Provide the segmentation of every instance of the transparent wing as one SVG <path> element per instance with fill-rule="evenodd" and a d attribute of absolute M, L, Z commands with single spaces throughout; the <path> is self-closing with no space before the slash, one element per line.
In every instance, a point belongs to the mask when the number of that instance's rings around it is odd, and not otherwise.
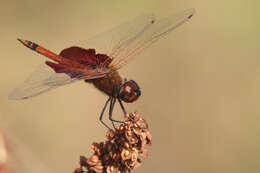
<path fill-rule="evenodd" d="M 40 66 L 19 86 L 9 95 L 9 99 L 24 99 L 35 96 L 48 91 L 62 85 L 68 84 L 73 82 L 77 80 L 74 79 L 74 80 L 67 75 L 63 73 L 55 73 L 51 68 L 44 64 Z"/>
<path fill-rule="evenodd" d="M 93 37 L 86 40 L 81 41 L 76 44 L 77 45 L 84 48 L 91 48 L 95 49 L 97 53 L 108 54 L 106 55 L 111 55 L 113 50 L 114 49 L 121 43 L 119 42 L 124 42 L 124 41 L 134 37 L 143 32 L 151 26 L 152 21 L 155 21 L 155 16 L 152 14 L 147 14 L 149 15 L 139 16 L 133 19 L 133 20 L 122 24 L 105 32 L 99 34 Z"/>
<path fill-rule="evenodd" d="M 91 70 L 77 69 L 69 68 L 68 66 L 66 73 L 57 73 L 50 68 L 50 67 L 45 64 L 39 66 L 28 78 L 9 95 L 9 99 L 26 99 L 30 97 L 36 96 L 43 93 L 55 88 L 81 80 L 84 80 L 98 78 L 105 76 L 106 74 L 110 72 L 110 70 L 102 69 L 95 69 Z M 73 75 L 73 78 L 69 76 Z"/>
<path fill-rule="evenodd" d="M 121 25 L 113 29 L 96 36 L 86 41 L 80 42 L 79 41 L 78 45 L 85 48 L 96 48 L 97 53 L 101 53 L 106 54 L 113 59 L 109 66 L 112 70 L 117 70 L 127 64 L 132 57 L 140 52 L 144 49 L 149 46 L 163 36 L 169 33 L 179 26 L 186 22 L 192 17 L 195 12 L 195 9 L 190 9 L 177 14 L 173 15 L 163 19 L 157 21 L 153 15 L 147 15 L 138 17 L 131 21 Z"/>
<path fill-rule="evenodd" d="M 190 9 L 177 14 L 173 15 L 163 19 L 156 21 L 144 32 L 140 35 L 131 39 L 125 41 L 125 42 L 115 46 L 114 50 L 112 55 L 113 59 L 112 63 L 110 64 L 111 68 L 115 69 L 119 69 L 128 63 L 131 58 L 135 55 L 139 53 L 144 49 L 151 45 L 151 44 L 155 42 L 178 27 L 183 24 L 190 19 L 193 15 L 195 11 L 194 9 Z"/>

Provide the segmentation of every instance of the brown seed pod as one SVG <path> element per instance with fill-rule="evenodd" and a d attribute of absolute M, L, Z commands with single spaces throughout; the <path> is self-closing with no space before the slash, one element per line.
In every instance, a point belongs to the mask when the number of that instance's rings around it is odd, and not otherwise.
<path fill-rule="evenodd" d="M 151 145 L 151 141 L 152 137 L 148 129 L 148 125 L 145 120 L 140 117 L 137 113 L 132 113 L 124 115 L 126 119 L 124 123 L 120 124 L 119 128 L 115 129 L 114 131 L 110 130 L 107 131 L 106 136 L 107 141 L 98 143 L 94 142 L 91 147 L 93 154 L 89 159 L 83 156 L 80 157 L 80 166 L 82 167 L 76 169 L 73 173 L 80 173 L 84 172 L 91 173 L 129 173 L 135 168 L 141 165 L 141 161 L 140 157 L 147 158 L 147 149 L 143 147 L 147 145 Z"/>

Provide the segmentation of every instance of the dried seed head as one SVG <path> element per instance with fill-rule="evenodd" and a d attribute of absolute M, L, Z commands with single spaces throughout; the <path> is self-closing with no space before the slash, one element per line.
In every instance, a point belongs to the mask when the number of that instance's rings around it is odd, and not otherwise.
<path fill-rule="evenodd" d="M 141 157 L 146 158 L 147 158 L 148 154 L 148 153 L 146 148 L 142 148 L 142 150 L 140 154 Z"/>
<path fill-rule="evenodd" d="M 145 120 L 141 118 L 137 113 L 130 113 L 125 115 L 126 120 L 115 131 L 109 130 L 106 134 L 107 141 L 98 143 L 94 142 L 91 147 L 93 154 L 89 159 L 83 156 L 80 157 L 80 164 L 81 168 L 76 169 L 73 173 L 82 173 L 83 167 L 87 173 L 122 173 L 129 173 L 135 168 L 141 165 L 141 161 L 140 157 L 145 158 L 147 157 L 147 149 L 143 148 L 147 145 L 151 145 L 152 136 L 148 130 L 148 125 Z"/>
<path fill-rule="evenodd" d="M 117 168 L 113 166 L 108 166 L 106 170 L 107 173 L 120 173 L 120 170 Z"/>
<path fill-rule="evenodd" d="M 82 169 L 80 168 L 76 168 L 73 173 L 82 173 Z"/>
<path fill-rule="evenodd" d="M 106 136 L 109 141 L 113 140 L 113 139 L 115 135 L 113 131 L 112 130 L 108 130 L 110 131 L 107 131 Z"/>
<path fill-rule="evenodd" d="M 99 159 L 97 155 L 92 155 L 87 161 L 87 163 L 91 166 L 97 165 L 97 164 L 99 161 Z"/>
<path fill-rule="evenodd" d="M 123 149 L 121 153 L 122 160 L 126 160 L 131 158 L 131 154 L 129 150 L 125 149 Z"/>
<path fill-rule="evenodd" d="M 125 142 L 124 145 L 127 149 L 128 148 L 130 147 L 130 144 L 127 142 Z"/>

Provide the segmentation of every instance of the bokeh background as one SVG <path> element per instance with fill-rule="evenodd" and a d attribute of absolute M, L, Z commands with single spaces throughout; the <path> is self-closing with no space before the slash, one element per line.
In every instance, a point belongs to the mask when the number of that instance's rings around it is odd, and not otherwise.
<path fill-rule="evenodd" d="M 75 1 L 31 0 L 1 0 L 0 13 L 1 63 L 0 116 L 2 127 L 12 134 L 15 142 L 10 142 L 10 153 L 13 167 L 19 168 L 19 172 L 71 172 L 77 167 L 80 155 L 91 155 L 90 148 L 92 141 L 104 141 L 106 129 L 98 122 L 98 117 L 107 97 L 88 84 L 81 82 L 59 88 L 37 97 L 26 100 L 18 101 L 8 100 L 8 94 L 28 76 L 40 64 L 44 62 L 45 58 L 31 51 L 16 41 L 16 37 L 33 41 L 57 53 L 64 48 L 71 46 L 79 40 L 83 40 L 142 14 L 153 13 L 160 17 L 166 16 L 190 8 L 196 8 L 196 14 L 190 21 L 139 55 L 128 65 L 120 71 L 121 75 L 137 81 L 142 89 L 142 96 L 136 103 L 126 105 L 128 112 L 137 111 L 149 122 L 153 138 L 153 146 L 149 148 L 149 156 L 135 172 L 217 173 L 256 173 L 260 171 L 260 117 L 260 62 L 259 55 L 260 35 L 259 8 L 260 2 L 256 0 L 217 0 L 213 1 L 197 0 L 108 0 L 79 0 Z M 115 112 L 117 119 L 122 117 L 118 104 Z"/>

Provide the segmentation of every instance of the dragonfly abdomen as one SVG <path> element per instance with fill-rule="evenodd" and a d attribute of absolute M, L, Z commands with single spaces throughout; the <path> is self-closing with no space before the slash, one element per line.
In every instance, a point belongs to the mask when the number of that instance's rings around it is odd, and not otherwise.
<path fill-rule="evenodd" d="M 37 44 L 33 42 L 26 40 L 18 39 L 18 41 L 19 41 L 25 46 L 29 48 L 34 51 L 36 51 L 36 52 L 41 54 L 50 58 L 57 56 L 56 54 L 46 49 L 41 46 L 40 46 Z"/>
<path fill-rule="evenodd" d="M 70 67 L 79 68 L 85 68 L 86 66 L 75 61 L 71 60 L 67 58 L 65 58 L 52 52 L 53 51 L 48 50 L 41 46 L 33 42 L 27 40 L 19 39 L 18 39 L 22 44 L 32 50 L 37 52 L 38 53 L 43 55 L 59 63 L 66 65 Z"/>

